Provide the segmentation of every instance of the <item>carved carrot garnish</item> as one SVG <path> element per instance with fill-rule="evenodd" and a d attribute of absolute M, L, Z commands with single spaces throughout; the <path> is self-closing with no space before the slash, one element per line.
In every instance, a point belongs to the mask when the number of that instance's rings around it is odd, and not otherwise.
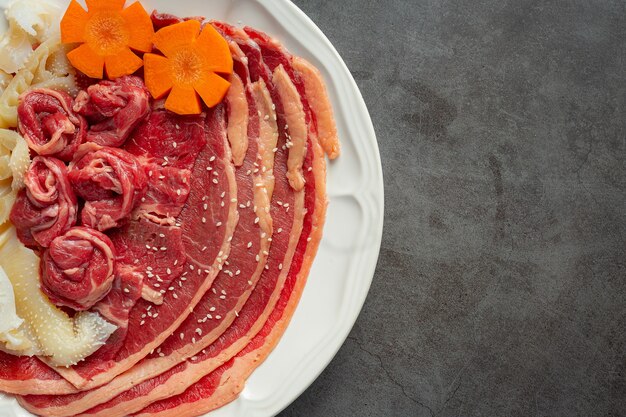
<path fill-rule="evenodd" d="M 222 77 L 231 74 L 233 69 L 232 57 L 226 40 L 210 25 L 206 25 L 201 29 L 200 23 L 194 19 L 165 27 L 157 31 L 154 37 L 154 45 L 163 55 L 148 53 L 144 55 L 144 74 L 146 86 L 154 98 L 162 98 L 169 92 L 165 105 L 166 109 L 179 114 L 197 114 L 201 112 L 201 105 L 198 94 L 209 108 L 222 101 L 230 85 L 228 81 Z"/>
<path fill-rule="evenodd" d="M 74 0 L 72 0 L 61 22 L 61 39 L 63 43 L 82 43 L 78 47 L 69 52 L 67 56 L 73 66 L 88 76 L 94 78 L 103 78 L 104 68 L 108 77 L 112 79 L 125 75 L 131 74 L 141 67 L 143 61 L 132 50 L 143 52 L 152 51 L 154 30 L 150 17 L 140 3 L 136 2 L 124 9 L 125 0 L 86 0 L 87 11 Z"/>

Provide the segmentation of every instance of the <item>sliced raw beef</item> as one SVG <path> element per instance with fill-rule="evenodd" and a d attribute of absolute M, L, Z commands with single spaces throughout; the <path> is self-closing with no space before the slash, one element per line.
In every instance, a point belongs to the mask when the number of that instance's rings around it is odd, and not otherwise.
<path fill-rule="evenodd" d="M 135 307 L 152 311 L 151 304 L 162 305 L 164 297 L 162 291 L 171 286 L 172 281 L 182 276 L 186 259 L 183 246 L 181 229 L 177 227 L 166 227 L 142 219 L 130 223 L 125 227 L 114 231 L 110 236 L 118 254 L 117 263 L 117 278 L 111 292 L 93 308 L 119 327 L 109 339 L 106 345 L 95 353 L 101 361 L 115 360 L 120 349 L 129 343 L 128 339 L 129 316 Z M 145 306 L 137 306 L 140 300 Z"/>
<path fill-rule="evenodd" d="M 234 42 L 243 53 L 246 59 L 244 60 L 234 58 L 234 67 L 240 77 L 244 81 L 248 79 L 252 81 L 257 81 L 262 78 L 269 87 L 272 83 L 272 72 L 264 62 L 261 50 L 258 44 L 253 41 L 244 30 L 233 26 L 223 22 L 215 21 L 210 22 L 230 43 Z M 231 50 L 235 47 L 231 45 Z"/>
<path fill-rule="evenodd" d="M 129 369 L 164 341 L 183 321 L 212 284 L 215 277 L 229 254 L 233 231 L 237 221 L 237 205 L 230 200 L 236 197 L 237 189 L 231 157 L 227 142 L 223 107 L 217 106 L 208 116 L 205 129 L 206 145 L 197 156 L 189 197 L 175 227 L 181 228 L 184 249 L 187 257 L 181 276 L 164 289 L 157 280 L 153 286 L 163 294 L 163 305 L 157 305 L 142 299 L 130 311 L 127 334 L 133 336 L 125 338 L 114 358 L 100 358 L 97 352 L 72 368 L 57 370 L 62 376 L 81 389 L 93 388 L 108 382 L 119 374 Z M 150 246 L 154 252 L 168 252 L 168 247 L 166 242 L 162 247 Z M 213 167 L 217 176 L 206 170 L 207 165 Z M 202 223 L 202 212 L 210 220 Z M 151 244 L 143 242 L 145 249 Z M 204 203 L 209 205 L 204 211 Z M 222 206 L 221 201 L 227 202 Z"/>
<path fill-rule="evenodd" d="M 137 215 L 142 216 L 154 222 L 166 225 L 174 225 L 189 194 L 192 180 L 192 170 L 196 157 L 205 144 L 204 135 L 204 115 L 196 116 L 182 116 L 163 110 L 155 110 L 136 130 L 131 140 L 126 143 L 125 149 L 138 157 L 142 162 L 149 181 L 147 191 Z"/>
<path fill-rule="evenodd" d="M 40 155 L 55 156 L 64 161 L 70 161 L 79 145 L 83 142 L 86 134 L 86 123 L 84 118 L 73 111 L 72 106 L 73 100 L 67 93 L 48 89 L 34 89 L 25 94 L 20 100 L 18 108 L 18 128 L 31 149 Z"/>
<path fill-rule="evenodd" d="M 243 165 L 236 170 L 238 189 L 239 221 L 233 235 L 231 252 L 228 260 L 213 284 L 211 291 L 207 292 L 183 324 L 154 352 L 131 369 L 105 385 L 96 389 L 62 397 L 28 397 L 29 407 L 35 412 L 50 415 L 74 415 L 109 400 L 147 379 L 156 376 L 182 361 L 193 356 L 212 343 L 228 328 L 244 306 L 262 274 L 268 279 L 269 272 L 264 269 L 270 248 L 273 221 L 271 215 L 268 192 L 274 189 L 274 175 L 263 176 L 262 171 L 273 174 L 274 154 L 278 134 L 270 103 L 266 102 L 261 110 L 257 108 L 252 90 L 245 109 L 249 116 L 247 156 L 244 160 Z M 287 219 L 281 222 L 281 236 L 274 236 L 274 246 L 288 239 L 291 228 Z M 289 204 L 292 199 L 288 188 L 282 187 L 280 193 L 275 193 L 275 203 L 279 201 Z M 145 404 L 138 398 L 133 410 L 140 410 Z M 270 125 L 269 129 L 264 127 L 260 138 L 260 123 Z M 116 410 L 106 408 L 106 415 L 115 414 Z M 122 405 L 126 414 L 131 403 Z M 45 410 L 37 408 L 38 404 L 45 405 Z M 289 213 L 283 212 L 282 217 L 289 218 Z M 267 120 L 263 120 L 265 115 L 272 115 Z M 268 165 L 259 162 L 269 160 Z M 285 256 L 280 251 L 276 256 Z M 280 274 L 276 268 L 274 276 Z"/>
<path fill-rule="evenodd" d="M 155 416 L 175 416 L 179 417 L 196 416 L 222 406 L 236 398 L 243 388 L 245 381 L 251 373 L 269 354 L 279 341 L 287 326 L 300 298 L 311 265 L 316 253 L 321 237 L 327 202 L 325 190 L 325 164 L 323 152 L 315 134 L 315 126 L 311 126 L 308 138 L 308 147 L 312 152 L 306 153 L 304 169 L 306 197 L 306 216 L 303 230 L 288 278 L 282 290 L 279 301 L 263 328 L 247 346 L 236 357 L 205 377 L 181 394 L 152 404 L 139 413 L 140 417 Z M 195 367 L 198 374 L 205 374 L 213 368 L 200 358 L 188 368 Z M 167 376 L 168 382 L 181 380 L 174 375 Z M 181 371 L 187 378 L 192 371 Z M 304 106 L 308 107 L 306 97 L 302 97 Z M 232 327 L 238 326 L 236 321 Z"/>
<path fill-rule="evenodd" d="M 220 311 L 210 307 L 220 304 L 213 301 L 206 304 L 208 308 L 203 310 L 204 300 L 196 307 L 194 312 L 175 334 L 184 335 L 182 339 L 170 338 L 150 357 L 138 366 L 100 389 L 87 393 L 55 398 L 28 397 L 23 404 L 32 411 L 42 413 L 44 407 L 46 415 L 65 415 L 79 413 L 86 406 L 117 396 L 112 400 L 88 411 L 84 415 L 95 416 L 123 416 L 136 411 L 156 400 L 176 394 L 229 359 L 242 349 L 263 326 L 278 300 L 300 237 L 305 213 L 304 204 L 304 191 L 294 193 L 287 180 L 287 167 L 286 136 L 282 135 L 283 142 L 276 145 L 276 116 L 271 98 L 262 79 L 250 87 L 250 94 L 257 108 L 260 134 L 267 154 L 261 154 L 250 174 L 257 174 L 256 183 L 264 180 L 266 174 L 276 178 L 277 184 L 268 197 L 272 199 L 271 209 L 274 225 L 274 233 L 268 261 L 259 281 L 248 301 L 239 312 L 234 324 L 211 345 L 206 347 L 206 330 L 215 329 L 215 317 L 223 318 Z M 181 360 L 180 352 L 196 352 L 195 356 L 166 372 L 141 384 L 135 385 L 145 374 L 151 360 L 153 364 L 171 362 L 170 366 Z M 276 159 L 270 166 L 266 163 L 273 153 Z M 215 297 L 226 298 L 216 287 Z M 117 395 L 123 387 L 132 389 Z M 192 335 L 191 344 L 186 336 L 190 331 Z M 36 402 L 43 408 L 37 408 Z"/>
<path fill-rule="evenodd" d="M 13 207 L 10 216 L 10 220 L 16 228 L 18 237 L 27 247 L 46 247 L 57 237 L 69 230 L 77 222 L 77 198 L 69 183 L 67 169 L 64 163 L 56 158 L 36 156 L 25 175 L 25 189 L 21 190 Z"/>
<path fill-rule="evenodd" d="M 87 310 L 109 293 L 113 282 L 115 270 L 115 249 L 109 237 L 93 229 L 85 227 L 76 227 L 71 229 L 63 235 L 55 238 L 43 255 L 41 265 L 41 289 L 54 304 L 71 308 L 78 311 Z"/>
<path fill-rule="evenodd" d="M 174 225 L 188 197 L 191 188 L 192 174 L 191 170 L 164 166 L 161 164 L 149 163 L 144 165 L 144 170 L 148 176 L 148 186 L 146 194 L 142 201 L 141 206 L 137 214 L 146 218 L 156 223 L 167 225 Z"/>
<path fill-rule="evenodd" d="M 92 85 L 78 93 L 73 108 L 75 112 L 84 116 L 89 123 L 89 129 L 86 135 L 86 141 L 93 142 L 103 146 L 117 147 L 123 144 L 137 125 L 146 117 L 150 110 L 150 103 L 149 94 L 141 78 L 134 76 L 125 76 L 112 80 L 104 80 Z"/>
<path fill-rule="evenodd" d="M 185 235 L 184 247 L 187 257 L 182 274 L 165 289 L 159 282 L 160 278 L 153 274 L 156 281 L 153 287 L 163 295 L 163 304 L 159 306 L 140 298 L 130 312 L 126 334 L 134 336 L 125 337 L 120 349 L 107 348 L 117 351 L 113 360 L 98 357 L 100 351 L 73 368 L 56 370 L 80 389 L 88 389 L 100 386 L 131 367 L 158 346 L 185 318 L 210 286 L 229 255 L 233 231 L 237 223 L 238 216 L 236 203 L 232 201 L 237 192 L 234 170 L 227 142 L 223 108 L 219 106 L 207 117 L 206 128 L 200 128 L 201 137 L 195 139 L 205 141 L 207 145 L 198 152 L 193 170 L 194 179 L 188 199 L 174 227 L 180 229 Z M 39 360 L 31 359 L 27 366 L 28 372 L 1 372 L 0 388 L 23 394 L 42 393 L 36 379 L 18 385 L 15 380 L 23 380 L 40 374 L 49 395 L 71 392 L 65 380 L 55 378 Z M 169 248 L 165 245 L 160 247 L 152 245 L 149 250 L 166 252 Z M 202 224 L 200 213 L 208 213 L 212 220 Z M 117 292 L 115 287 L 95 308 Z M 207 212 L 204 209 L 204 203 L 208 204 Z M 212 166 L 212 171 L 206 170 L 207 166 Z M 213 170 L 218 172 L 217 176 L 213 174 Z M 176 138 L 172 133 L 169 138 Z M 15 366 L 8 365 L 15 371 Z M 151 158 L 146 152 L 145 157 Z"/>
<path fill-rule="evenodd" d="M 128 220 L 131 212 L 137 205 L 145 193 L 147 184 L 147 177 L 140 163 L 136 157 L 121 149 L 103 146 L 92 143 L 85 143 L 79 147 L 70 166 L 69 179 L 76 193 L 86 201 L 81 213 L 82 224 L 102 231 L 118 227 Z"/>
<path fill-rule="evenodd" d="M 146 120 L 138 126 L 131 139 L 125 144 L 124 149 L 138 157 L 142 161 L 155 163 L 160 165 L 184 169 L 191 169 L 205 144 L 204 135 L 205 129 L 204 116 L 181 116 L 165 110 L 154 110 Z"/>
<path fill-rule="evenodd" d="M 36 394 L 48 394 L 52 392 L 59 394 L 68 394 L 76 391 L 76 388 L 63 378 L 50 367 L 43 363 L 35 357 L 21 356 L 16 356 L 0 351 L 0 391 L 15 394 L 23 394 L 27 393 Z"/>
<path fill-rule="evenodd" d="M 323 151 L 314 139 L 308 146 L 314 151 L 306 154 L 305 166 L 314 168 L 305 170 L 306 213 L 303 229 L 288 277 L 283 287 L 277 304 L 263 327 L 246 347 L 218 368 L 209 373 L 211 367 L 202 370 L 202 366 L 207 364 L 199 359 L 194 364 L 198 372 L 206 375 L 182 393 L 153 403 L 132 416 L 137 417 L 194 417 L 221 407 L 237 398 L 245 386 L 245 382 L 253 371 L 265 360 L 277 344 L 285 331 L 298 304 L 321 239 L 327 206 L 326 187 L 326 171 Z"/>

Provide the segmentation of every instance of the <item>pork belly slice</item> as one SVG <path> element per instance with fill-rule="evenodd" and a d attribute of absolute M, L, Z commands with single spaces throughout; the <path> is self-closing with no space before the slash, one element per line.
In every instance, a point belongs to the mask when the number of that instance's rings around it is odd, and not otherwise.
<path fill-rule="evenodd" d="M 21 394 L 64 394 L 97 387 L 109 381 L 132 366 L 147 355 L 167 338 L 178 327 L 209 288 L 230 251 L 230 240 L 238 219 L 237 204 L 231 201 L 237 193 L 235 175 L 227 142 L 223 108 L 219 107 L 209 115 L 206 125 L 206 145 L 197 156 L 197 163 L 194 167 L 194 181 L 186 204 L 178 220 L 185 238 L 183 242 L 187 256 L 185 270 L 175 284 L 179 289 L 160 288 L 159 293 L 163 292 L 164 302 L 161 306 L 139 300 L 131 312 L 126 337 L 114 358 L 105 360 L 96 354 L 73 368 L 55 369 L 74 385 L 74 389 L 64 380 L 55 376 L 38 359 L 10 358 L 0 356 L 9 366 L 0 371 L 0 390 Z M 203 224 L 198 213 L 204 211 L 204 202 L 208 202 L 212 219 Z M 152 307 L 150 313 L 160 319 L 151 321 L 151 326 L 145 327 L 148 307 Z M 212 164 L 218 176 L 206 170 L 207 164 Z M 156 247 L 156 251 L 168 250 L 164 247 Z M 222 198 L 226 203 L 222 207 Z M 10 362 L 19 363 L 19 367 Z"/>
<path fill-rule="evenodd" d="M 21 399 L 25 407 L 35 413 L 46 415 L 74 415 L 98 404 L 109 400 L 147 378 L 156 376 L 184 360 L 192 357 L 212 343 L 225 332 L 242 309 L 263 273 L 269 275 L 265 268 L 272 238 L 273 212 L 278 211 L 280 215 L 279 224 L 281 228 L 279 242 L 286 240 L 291 229 L 289 222 L 292 215 L 280 206 L 293 202 L 289 187 L 281 187 L 279 192 L 273 192 L 275 210 L 271 210 L 270 200 L 274 185 L 274 157 L 278 134 L 269 92 L 262 86 L 255 83 L 249 87 L 250 105 L 246 107 L 250 120 L 248 132 L 249 137 L 248 154 L 243 163 L 236 171 L 238 190 L 239 221 L 231 243 L 232 249 L 228 260 L 214 282 L 211 290 L 207 292 L 184 323 L 157 349 L 134 367 L 104 386 L 64 397 L 44 396 L 29 396 Z M 290 252 L 282 242 L 279 254 L 283 263 L 283 251 Z M 140 398 L 135 409 L 139 410 L 145 405 Z M 112 416 L 116 410 L 106 409 L 104 414 Z M 128 412 L 125 404 L 123 414 Z M 259 106 L 255 103 L 258 97 Z"/>
<path fill-rule="evenodd" d="M 216 369 L 209 373 L 212 368 L 202 369 L 206 364 L 199 360 L 190 366 L 199 374 L 204 375 L 200 380 L 189 387 L 184 392 L 159 401 L 155 401 L 132 417 L 194 417 L 221 407 L 237 398 L 245 386 L 245 382 L 253 371 L 263 362 L 276 346 L 287 327 L 299 301 L 322 236 L 327 204 L 326 189 L 326 169 L 323 151 L 313 136 L 308 148 L 313 151 L 308 153 L 305 161 L 306 199 L 305 206 L 307 211 L 304 221 L 303 229 L 289 274 L 274 309 L 263 327 L 246 347 Z"/>

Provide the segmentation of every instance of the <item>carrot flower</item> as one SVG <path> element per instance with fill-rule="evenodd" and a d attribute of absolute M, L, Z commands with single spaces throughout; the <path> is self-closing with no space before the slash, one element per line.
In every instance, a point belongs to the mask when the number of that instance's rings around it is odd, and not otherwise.
<path fill-rule="evenodd" d="M 148 53 L 144 55 L 144 73 L 146 86 L 154 98 L 162 98 L 169 92 L 165 105 L 166 109 L 179 114 L 197 114 L 201 112 L 201 105 L 198 94 L 208 107 L 212 107 L 222 101 L 231 83 L 221 76 L 227 76 L 233 72 L 233 60 L 227 42 L 210 24 L 201 29 L 200 23 L 194 19 L 165 27 L 156 32 L 154 38 L 154 45 L 163 55 Z"/>
<path fill-rule="evenodd" d="M 136 2 L 124 9 L 125 0 L 86 0 L 88 11 L 84 10 L 76 0 L 72 0 L 61 21 L 61 39 L 63 43 L 82 43 L 66 55 L 73 66 L 91 78 L 102 78 L 104 68 L 108 77 L 112 79 L 125 75 L 131 74 L 141 67 L 143 62 L 132 50 L 147 52 L 152 50 L 152 39 L 154 31 L 150 17 L 140 3 Z"/>

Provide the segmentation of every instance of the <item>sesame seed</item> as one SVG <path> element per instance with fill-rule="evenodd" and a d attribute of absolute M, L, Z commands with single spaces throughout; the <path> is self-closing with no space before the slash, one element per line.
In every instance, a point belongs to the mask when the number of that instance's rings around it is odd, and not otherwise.
<path fill-rule="evenodd" d="M 222 318 L 220 315 L 216 315 L 215 317 L 218 321 L 219 320 Z"/>
<path fill-rule="evenodd" d="M 206 218 L 204 217 L 203 216 L 201 220 L 203 224 L 206 223 Z"/>
<path fill-rule="evenodd" d="M 212 181 L 214 184 L 218 184 L 218 180 L 214 178 Z"/>
<path fill-rule="evenodd" d="M 178 299 L 178 295 L 175 293 L 172 294 L 173 298 Z"/>
<path fill-rule="evenodd" d="M 254 221 L 254 224 L 257 224 L 259 221 L 260 220 L 259 217 L 256 217 Z"/>
<path fill-rule="evenodd" d="M 247 244 L 247 248 L 251 248 L 252 246 L 252 242 L 251 241 Z"/>
<path fill-rule="evenodd" d="M 216 157 L 214 156 L 212 156 L 209 161 L 211 162 L 215 161 Z"/>
<path fill-rule="evenodd" d="M 284 264 L 280 263 L 278 268 L 280 269 L 278 270 L 282 270 L 283 269 L 283 265 Z"/>
<path fill-rule="evenodd" d="M 179 197 L 181 194 L 181 190 L 179 189 L 178 188 L 176 192 Z"/>
<path fill-rule="evenodd" d="M 171 274 L 171 270 L 172 269 L 168 268 L 167 267 L 166 272 L 169 276 Z"/>
<path fill-rule="evenodd" d="M 278 228 L 277 231 L 277 233 L 280 233 L 284 230 L 282 228 Z"/>
<path fill-rule="evenodd" d="M 255 257 L 256 261 L 258 262 L 260 259 L 259 255 L 257 254 Z"/>
<path fill-rule="evenodd" d="M 215 307 L 211 307 L 210 310 L 212 312 L 213 312 L 217 309 Z"/>
<path fill-rule="evenodd" d="M 128 288 L 125 288 L 123 289 L 124 293 L 128 293 L 126 294 L 130 293 L 130 290 Z"/>
<path fill-rule="evenodd" d="M 236 198 L 232 198 L 231 201 L 231 203 L 236 203 L 237 201 L 237 199 Z"/>

